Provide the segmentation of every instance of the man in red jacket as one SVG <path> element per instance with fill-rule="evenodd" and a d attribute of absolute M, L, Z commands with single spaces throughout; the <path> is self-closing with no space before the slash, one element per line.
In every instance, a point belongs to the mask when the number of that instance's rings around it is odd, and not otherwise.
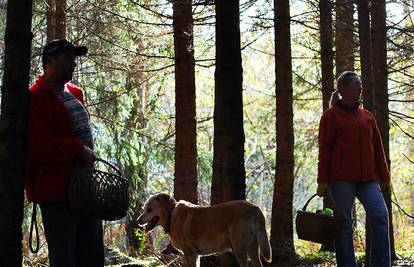
<path fill-rule="evenodd" d="M 104 265 L 103 237 L 102 222 L 81 212 L 71 210 L 67 204 L 67 194 L 70 175 L 77 169 L 92 166 L 94 157 L 92 134 L 89 119 L 89 115 L 84 104 L 82 92 L 79 87 L 71 83 L 73 71 L 76 66 L 75 57 L 87 54 L 87 47 L 76 46 L 66 40 L 58 39 L 50 42 L 44 47 L 42 58 L 44 73 L 40 75 L 30 89 L 31 96 L 30 98 L 27 163 L 25 187 L 28 200 L 39 204 L 41 210 L 45 233 L 48 244 L 50 267 L 79 266 L 97 267 Z"/>

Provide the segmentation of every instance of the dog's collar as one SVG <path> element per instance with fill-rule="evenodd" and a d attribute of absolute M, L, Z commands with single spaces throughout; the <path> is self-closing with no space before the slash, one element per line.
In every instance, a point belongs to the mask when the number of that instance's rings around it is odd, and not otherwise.
<path fill-rule="evenodd" d="M 168 215 L 167 222 L 165 226 L 163 226 L 163 228 L 165 232 L 166 233 L 170 233 L 171 227 L 171 221 L 172 213 L 175 207 L 175 203 L 174 205 L 170 205 L 168 209 Z"/>

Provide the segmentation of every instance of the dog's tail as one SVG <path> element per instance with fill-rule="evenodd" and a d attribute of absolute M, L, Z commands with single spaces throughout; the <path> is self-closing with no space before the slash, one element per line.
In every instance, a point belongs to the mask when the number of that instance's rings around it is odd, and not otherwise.
<path fill-rule="evenodd" d="M 261 254 L 265 261 L 269 263 L 272 261 L 272 253 L 270 244 L 266 231 L 265 223 L 265 219 L 263 214 L 259 208 L 259 213 L 260 213 L 256 222 L 257 236 Z"/>

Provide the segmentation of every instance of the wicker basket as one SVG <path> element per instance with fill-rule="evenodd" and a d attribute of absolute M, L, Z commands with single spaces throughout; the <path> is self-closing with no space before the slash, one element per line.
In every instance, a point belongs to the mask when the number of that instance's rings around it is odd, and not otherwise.
<path fill-rule="evenodd" d="M 119 219 L 125 217 L 129 206 L 129 201 L 128 188 L 129 184 L 128 180 L 123 177 L 122 174 L 118 168 L 112 164 L 102 159 L 96 158 L 95 161 L 100 161 L 111 167 L 117 174 L 110 173 L 95 169 L 84 169 L 77 171 L 72 175 L 69 186 L 68 196 L 69 204 L 72 209 L 84 211 L 99 219 L 110 221 Z"/>
<path fill-rule="evenodd" d="M 320 213 L 307 212 L 306 209 L 309 203 L 318 194 L 315 194 L 308 200 L 302 209 L 298 211 L 296 219 L 296 228 L 297 234 L 299 239 L 310 241 L 323 244 L 333 240 L 339 235 L 340 231 L 340 224 L 336 218 L 332 216 L 325 215 Z"/>

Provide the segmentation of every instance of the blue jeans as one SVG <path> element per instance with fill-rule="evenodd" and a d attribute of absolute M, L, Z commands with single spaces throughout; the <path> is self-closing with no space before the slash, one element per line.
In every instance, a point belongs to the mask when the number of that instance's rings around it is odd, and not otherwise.
<path fill-rule="evenodd" d="M 48 245 L 50 267 L 104 267 L 104 257 L 103 236 L 102 221 L 91 217 L 86 214 L 81 213 L 71 210 L 62 202 L 43 202 L 39 204 L 41 211 L 46 238 Z"/>
<path fill-rule="evenodd" d="M 372 233 L 370 266 L 375 267 L 391 267 L 389 234 L 388 213 L 378 182 L 373 181 L 359 183 L 351 182 L 329 182 L 329 189 L 335 203 L 335 209 L 334 213 L 336 218 L 340 220 L 342 224 L 342 230 L 340 236 L 335 240 L 336 252 L 337 266 L 342 267 L 357 267 L 354 252 L 353 237 L 353 226 L 352 209 L 354 204 L 355 196 L 361 202 L 370 220 L 371 224 Z"/>

